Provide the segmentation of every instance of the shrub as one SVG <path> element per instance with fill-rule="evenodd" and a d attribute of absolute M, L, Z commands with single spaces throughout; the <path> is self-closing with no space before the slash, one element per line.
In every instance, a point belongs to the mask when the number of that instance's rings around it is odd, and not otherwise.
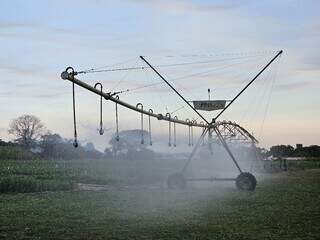
<path fill-rule="evenodd" d="M 24 148 L 16 146 L 0 146 L 0 160 L 31 160 L 39 158 L 37 156 L 37 155 Z"/>
<path fill-rule="evenodd" d="M 1 177 L 0 182 L 0 193 L 17 192 L 23 193 L 32 192 L 54 191 L 61 190 L 68 190 L 72 189 L 73 185 L 71 182 L 66 182 L 54 180 L 38 180 L 32 177 L 28 176 L 11 176 L 7 177 Z"/>

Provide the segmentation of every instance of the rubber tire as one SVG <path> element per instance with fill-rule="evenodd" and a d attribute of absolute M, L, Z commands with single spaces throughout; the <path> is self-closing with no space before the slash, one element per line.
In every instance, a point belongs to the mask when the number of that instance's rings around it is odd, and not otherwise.
<path fill-rule="evenodd" d="M 174 173 L 168 177 L 167 182 L 168 188 L 173 189 L 185 189 L 187 185 L 186 179 L 182 173 Z"/>
<path fill-rule="evenodd" d="M 248 172 L 241 172 L 236 179 L 236 186 L 239 190 L 246 191 L 254 191 L 256 187 L 257 182 L 255 176 Z"/>

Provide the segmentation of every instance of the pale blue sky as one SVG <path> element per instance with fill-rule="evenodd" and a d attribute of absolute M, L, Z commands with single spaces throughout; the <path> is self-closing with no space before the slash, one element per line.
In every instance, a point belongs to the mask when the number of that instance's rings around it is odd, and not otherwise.
<path fill-rule="evenodd" d="M 1 2 L 0 29 L 0 138 L 9 139 L 7 130 L 10 120 L 24 113 L 29 113 L 39 116 L 50 130 L 61 133 L 64 137 L 72 137 L 71 100 L 70 84 L 59 79 L 60 72 L 70 65 L 80 69 L 106 65 L 131 59 L 133 65 L 137 63 L 139 55 L 152 56 L 203 53 L 246 52 L 284 50 L 279 69 L 279 73 L 274 86 L 262 132 L 260 128 L 264 114 L 258 114 L 251 125 L 240 113 L 241 108 L 228 112 L 224 117 L 241 123 L 260 138 L 262 147 L 280 143 L 291 144 L 300 143 L 307 144 L 320 144 L 320 93 L 320 51 L 319 47 L 320 33 L 319 1 L 297 1 L 293 0 L 273 1 L 174 1 L 148 1 L 144 0 L 102 1 L 79 0 L 75 1 L 10 1 Z M 102 138 L 98 138 L 96 130 L 97 112 L 97 98 L 80 90 L 79 108 L 80 138 L 95 142 L 100 147 L 104 146 L 114 128 L 113 105 L 106 107 L 110 113 L 110 117 L 106 116 L 105 125 L 113 129 Z M 122 111 L 122 125 L 131 128 L 139 128 L 139 119 L 137 115 Z M 148 101 L 152 98 L 132 95 L 127 98 L 134 104 L 139 101 Z M 167 131 L 166 124 L 154 128 L 159 134 Z M 108 79 L 108 75 L 93 76 L 95 80 Z M 183 85 L 192 87 L 193 79 L 187 79 Z M 243 102 L 239 101 L 240 106 L 248 105 L 244 97 Z M 248 78 L 256 71 L 248 69 Z M 130 87 L 135 86 L 136 82 L 127 82 Z M 123 82 L 120 90 L 127 87 Z M 254 126 L 255 121 L 260 124 Z M 138 119 L 133 123 L 134 118 Z"/>

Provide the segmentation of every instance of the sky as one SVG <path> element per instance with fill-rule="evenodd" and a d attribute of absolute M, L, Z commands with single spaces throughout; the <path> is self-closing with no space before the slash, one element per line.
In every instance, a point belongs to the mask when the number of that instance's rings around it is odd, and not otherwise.
<path fill-rule="evenodd" d="M 206 54 L 243 53 L 274 52 L 283 49 L 284 53 L 279 63 L 261 78 L 272 83 L 257 83 L 257 87 L 270 89 L 262 107 L 257 106 L 258 111 L 252 111 L 251 106 L 255 88 L 247 93 L 223 117 L 239 123 L 258 138 L 261 147 L 269 147 L 276 144 L 292 144 L 301 143 L 305 145 L 320 144 L 320 78 L 320 30 L 319 1 L 282 0 L 254 1 L 248 0 L 228 1 L 130 0 L 114 1 L 92 0 L 20 1 L 13 0 L 1 2 L 0 32 L 0 139 L 10 140 L 13 136 L 8 135 L 8 128 L 10 120 L 24 114 L 37 115 L 51 132 L 56 132 L 67 138 L 72 138 L 71 84 L 60 79 L 60 74 L 68 65 L 80 70 L 103 66 L 111 66 L 115 63 L 128 62 L 128 66 L 140 64 L 138 56 L 142 55 L 156 63 L 166 63 L 166 59 L 158 56 L 180 56 L 186 54 Z M 97 135 L 98 121 L 98 97 L 77 88 L 77 108 L 79 127 L 79 138 L 83 141 L 91 141 L 100 149 L 104 148 L 115 129 L 114 118 L 114 104 L 109 103 L 105 108 L 104 124 L 107 130 L 103 137 Z M 104 87 L 111 88 L 116 91 L 139 86 L 149 78 L 153 81 L 160 81 L 149 71 L 145 74 L 135 74 L 123 81 L 126 73 L 121 72 L 110 75 L 80 75 L 86 81 L 104 81 Z M 173 111 L 178 105 L 169 89 L 164 86 L 160 89 L 153 89 L 146 93 L 124 95 L 123 98 L 134 105 L 140 101 L 146 106 L 159 94 L 159 102 L 155 101 L 152 107 L 156 112 Z M 219 85 L 238 84 L 236 89 L 246 81 L 238 82 L 233 78 L 236 71 L 241 74 L 242 79 L 249 79 L 265 64 L 272 58 L 272 54 L 256 62 L 256 67 L 222 73 Z M 209 77 L 199 85 L 200 78 L 188 78 L 179 82 L 182 90 L 188 88 L 195 91 L 187 97 L 206 95 L 207 85 L 218 84 L 218 77 L 214 79 Z M 139 114 L 120 109 L 120 130 L 140 128 Z M 154 119 L 152 123 L 154 137 L 161 147 L 166 145 L 168 128 L 167 123 L 157 123 Z M 178 129 L 180 142 L 186 144 L 186 129 Z M 174 77 L 179 75 L 163 69 L 163 75 Z M 222 97 L 225 91 L 217 91 L 217 96 Z M 184 111 L 183 117 L 188 117 L 191 111 Z M 250 119 L 242 115 L 249 111 Z M 186 61 L 177 57 L 177 61 Z M 275 71 L 277 76 L 272 78 Z M 166 100 L 168 104 L 162 104 Z"/>

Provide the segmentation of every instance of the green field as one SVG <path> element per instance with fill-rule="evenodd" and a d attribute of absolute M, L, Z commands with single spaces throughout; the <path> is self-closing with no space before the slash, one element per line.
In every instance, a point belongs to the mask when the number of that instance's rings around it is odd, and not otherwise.
<path fill-rule="evenodd" d="M 181 166 L 181 162 L 152 161 L 148 162 L 134 161 L 43 161 L 38 160 L 30 162 L 0 161 L 1 182 L 3 190 L 11 186 L 11 191 L 31 193 L 1 193 L 0 198 L 0 239 L 7 239 L 320 239 L 320 169 L 305 168 L 301 170 L 297 167 L 290 171 L 259 175 L 257 190 L 253 193 L 238 192 L 232 183 L 219 183 L 190 185 L 186 190 L 168 190 L 163 182 L 168 174 L 173 172 Z M 103 184 L 109 186 L 103 191 L 77 191 L 77 183 Z"/>
<path fill-rule="evenodd" d="M 168 174 L 171 174 L 180 169 L 183 163 L 182 161 L 154 161 L 138 160 L 134 161 L 128 160 L 86 160 L 52 161 L 42 160 L 14 161 L 0 161 L 0 192 L 37 192 L 63 190 L 71 190 L 75 188 L 75 184 L 79 183 L 98 184 L 106 184 L 116 186 L 151 184 L 160 182 L 167 178 Z"/>

